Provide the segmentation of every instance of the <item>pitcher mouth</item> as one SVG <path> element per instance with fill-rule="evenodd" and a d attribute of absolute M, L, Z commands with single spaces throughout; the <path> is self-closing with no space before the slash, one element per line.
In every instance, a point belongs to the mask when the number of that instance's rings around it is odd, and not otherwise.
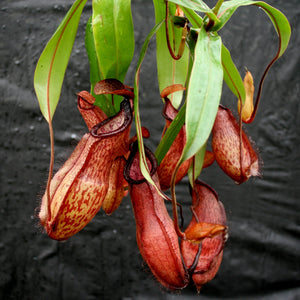
<path fill-rule="evenodd" d="M 125 98 L 124 99 L 120 105 L 120 110 L 117 114 L 113 116 L 108 118 L 92 127 L 90 132 L 93 137 L 100 138 L 106 137 L 117 134 L 124 131 L 125 130 L 131 125 L 133 117 L 130 101 L 129 99 Z M 120 119 L 120 125 L 115 125 L 117 119 Z M 110 128 L 109 124 L 110 122 L 115 123 Z"/>
<path fill-rule="evenodd" d="M 146 181 L 140 169 L 139 161 L 138 145 L 137 141 L 133 143 L 131 152 L 128 159 L 124 169 L 124 177 L 128 183 L 133 184 L 140 184 Z M 150 149 L 145 146 L 144 147 L 147 161 L 151 177 L 155 174 L 157 167 L 157 161 L 154 155 Z"/>

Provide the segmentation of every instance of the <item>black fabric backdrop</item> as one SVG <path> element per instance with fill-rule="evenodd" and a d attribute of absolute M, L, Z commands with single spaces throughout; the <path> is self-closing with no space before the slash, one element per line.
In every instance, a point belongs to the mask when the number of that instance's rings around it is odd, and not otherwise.
<path fill-rule="evenodd" d="M 281 10 L 288 18 L 292 27 L 291 43 L 283 57 L 272 68 L 265 82 L 260 109 L 256 121 L 246 129 L 259 148 L 261 158 L 264 163 L 262 177 L 237 186 L 215 165 L 202 173 L 201 178 L 215 188 L 226 208 L 229 228 L 229 239 L 225 247 L 223 261 L 217 277 L 205 286 L 199 296 L 192 285 L 179 293 L 171 293 L 160 287 L 142 261 L 135 240 L 135 225 L 129 197 L 124 199 L 121 206 L 111 217 L 107 217 L 102 211 L 77 235 L 64 242 L 53 241 L 44 234 L 39 226 L 36 211 L 45 187 L 50 156 L 48 127 L 39 110 L 33 88 L 33 73 L 40 53 L 73 1 L 2 0 L 0 6 L 0 79 L 1 103 L 0 118 L 1 134 L 0 151 L 1 155 L 0 228 L 0 299 L 151 299 L 300 299 L 299 228 L 299 102 L 300 81 L 299 68 L 299 24 L 300 8 L 298 0 L 266 1 Z M 91 2 L 87 2 L 62 89 L 61 101 L 54 118 L 56 157 L 56 170 L 66 160 L 83 134 L 87 131 L 76 107 L 76 92 L 89 89 L 89 69 L 84 44 L 85 23 L 91 13 Z M 226 46 L 232 51 L 233 58 L 241 72 L 246 65 L 253 73 L 256 84 L 266 65 L 276 52 L 277 40 L 273 26 L 264 12 L 256 7 L 239 8 L 232 19 L 220 33 Z M 153 39 L 142 68 L 140 97 L 143 125 L 151 129 L 151 137 L 146 144 L 154 150 L 159 141 L 164 122 L 160 114 L 162 107 L 156 78 L 155 43 Z M 145 38 L 154 24 L 154 11 L 151 1 L 133 0 L 132 4 L 136 41 L 135 58 L 125 81 L 132 85 L 138 53 Z M 177 189 L 185 213 L 189 214 L 190 198 L 186 178 Z M 225 86 L 222 104 L 230 105 L 236 101 Z"/>

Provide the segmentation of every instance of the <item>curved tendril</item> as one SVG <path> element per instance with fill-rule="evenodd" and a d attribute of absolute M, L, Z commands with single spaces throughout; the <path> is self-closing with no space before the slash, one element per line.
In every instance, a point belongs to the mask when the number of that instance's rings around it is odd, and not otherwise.
<path fill-rule="evenodd" d="M 182 57 L 184 50 L 185 42 L 188 30 L 187 23 L 185 25 L 182 32 L 182 35 L 178 51 L 178 54 L 176 55 L 173 50 L 170 43 L 169 32 L 169 28 L 168 24 L 169 18 L 169 1 L 166 1 L 166 12 L 165 23 L 166 37 L 168 49 L 170 53 L 170 54 L 174 60 L 178 60 Z"/>
<path fill-rule="evenodd" d="M 281 38 L 279 38 L 279 46 L 276 54 L 274 57 L 267 66 L 262 76 L 260 81 L 256 98 L 255 102 L 254 109 L 250 118 L 249 123 L 251 123 L 254 119 L 256 115 L 260 100 L 262 91 L 263 84 L 267 74 L 271 67 L 280 56 L 281 44 Z M 276 24 L 276 27 L 278 31 L 278 24 Z"/>
<path fill-rule="evenodd" d="M 175 189 L 175 181 L 179 167 L 180 167 L 180 161 L 179 161 L 176 166 L 171 178 L 171 198 L 172 202 L 173 218 L 174 227 L 177 234 L 179 238 L 184 239 L 185 239 L 185 233 L 181 231 L 180 227 L 179 226 L 178 220 L 177 203 Z"/>
<path fill-rule="evenodd" d="M 201 254 L 202 247 L 202 243 L 201 242 L 198 246 L 198 249 L 193 262 L 189 269 L 188 270 L 189 274 L 192 275 L 195 273 L 195 270 L 198 264 L 199 259 Z"/>
<path fill-rule="evenodd" d="M 262 76 L 260 81 L 256 98 L 254 106 L 254 110 L 253 110 L 252 114 L 248 123 L 254 122 L 253 121 L 256 115 L 258 108 L 261 96 L 263 84 L 267 74 L 271 67 L 279 57 L 279 49 L 277 53 L 275 56 L 268 65 L 265 70 Z"/>
<path fill-rule="evenodd" d="M 181 222 L 180 227 L 182 229 L 183 229 L 184 223 L 184 218 L 182 205 L 180 203 L 176 203 L 176 205 L 177 205 L 179 209 Z M 163 198 L 166 200 L 171 202 L 172 204 L 172 199 L 164 193 L 163 192 L 162 190 L 162 194 L 163 193 L 165 197 Z"/>

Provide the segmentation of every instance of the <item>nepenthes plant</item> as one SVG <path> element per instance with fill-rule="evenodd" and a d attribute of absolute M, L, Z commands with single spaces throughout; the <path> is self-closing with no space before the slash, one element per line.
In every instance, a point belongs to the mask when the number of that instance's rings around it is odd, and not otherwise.
<path fill-rule="evenodd" d="M 260 176 L 260 161 L 256 149 L 244 130 L 245 125 L 253 122 L 259 106 L 264 80 L 270 68 L 284 53 L 288 45 L 291 33 L 289 22 L 279 10 L 261 1 L 243 0 L 217 1 L 212 9 L 202 0 L 153 0 L 155 12 L 155 25 L 145 38 L 136 67 L 133 87 L 126 85 L 125 77 L 134 55 L 134 29 L 130 0 L 92 0 L 92 14 L 86 25 L 85 43 L 90 69 L 90 91 L 77 91 L 77 107 L 87 126 L 87 130 L 69 158 L 53 177 L 54 151 L 54 138 L 52 119 L 59 101 L 63 81 L 75 38 L 82 11 L 88 0 L 76 0 L 44 49 L 37 64 L 34 79 L 34 85 L 41 112 L 49 125 L 51 153 L 48 181 L 39 212 L 39 218 L 49 237 L 58 240 L 65 240 L 77 233 L 88 224 L 101 208 L 109 215 L 117 209 L 126 193 L 130 194 L 136 225 L 136 238 L 141 255 L 159 282 L 168 289 L 174 290 L 185 288 L 192 280 L 198 290 L 216 275 L 222 260 L 224 246 L 228 236 L 225 209 L 216 192 L 212 187 L 203 182 L 201 170 L 208 167 L 216 161 L 222 171 L 238 184 L 245 182 L 252 176 Z M 278 49 L 273 59 L 266 63 L 262 78 L 254 80 L 248 69 L 243 79 L 234 63 L 229 50 L 223 43 L 219 33 L 237 9 L 249 5 L 255 6 L 262 9 L 273 24 L 278 36 Z M 163 114 L 165 125 L 160 142 L 153 152 L 145 146 L 143 140 L 151 137 L 151 128 L 143 128 L 139 110 L 139 89 L 140 73 L 150 40 L 156 37 L 157 77 L 160 93 L 157 98 L 164 103 Z M 190 188 L 192 218 L 186 228 L 182 224 L 182 212 L 180 201 L 176 196 L 176 186 L 184 176 L 188 176 Z M 221 105 L 222 89 L 224 82 L 232 92 L 233 106 L 229 108 Z M 172 201 L 172 215 L 167 210 L 165 201 Z M 131 130 L 134 125 L 136 134 L 131 137 Z M 207 141 L 211 139 L 211 149 L 207 149 Z M 256 80 L 258 84 L 257 92 L 253 89 Z M 231 111 L 236 109 L 238 118 Z"/>

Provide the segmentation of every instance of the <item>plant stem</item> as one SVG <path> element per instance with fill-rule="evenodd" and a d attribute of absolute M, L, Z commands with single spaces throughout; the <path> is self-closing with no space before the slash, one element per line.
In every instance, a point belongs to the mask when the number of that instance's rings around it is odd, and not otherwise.
<path fill-rule="evenodd" d="M 223 4 L 224 0 L 218 0 L 217 4 L 216 5 L 213 9 L 213 14 L 209 13 L 211 14 L 206 13 L 207 17 L 209 18 L 209 20 L 206 26 L 206 31 L 208 31 L 216 24 L 220 22 L 220 21 L 217 16 L 217 15 L 222 4 Z"/>
<path fill-rule="evenodd" d="M 217 4 L 216 5 L 213 9 L 213 12 L 215 13 L 216 17 L 218 13 L 220 8 L 224 1 L 225 0 L 218 0 Z"/>

